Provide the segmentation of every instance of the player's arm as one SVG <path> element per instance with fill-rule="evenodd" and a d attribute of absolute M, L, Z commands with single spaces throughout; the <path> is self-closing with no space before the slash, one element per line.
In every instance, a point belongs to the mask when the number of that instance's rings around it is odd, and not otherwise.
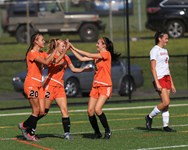
<path fill-rule="evenodd" d="M 52 54 L 45 58 L 43 58 L 39 56 L 38 55 L 35 59 L 35 61 L 40 63 L 43 64 L 48 65 L 54 58 L 54 56 L 56 52 L 56 50 L 54 50 Z"/>
<path fill-rule="evenodd" d="M 72 52 L 78 60 L 83 61 L 88 61 L 93 60 L 93 58 L 89 58 L 89 57 L 82 56 L 77 52 L 71 49 Z"/>
<path fill-rule="evenodd" d="M 158 90 L 161 91 L 162 89 L 162 88 L 159 83 L 157 76 L 156 67 L 156 60 L 152 59 L 151 62 L 151 70 L 155 83 Z"/>
<path fill-rule="evenodd" d="M 172 75 L 170 73 L 171 85 L 171 89 L 173 93 L 176 93 L 176 89 L 174 85 L 173 78 L 172 80 Z"/>
<path fill-rule="evenodd" d="M 73 64 L 70 64 L 68 65 L 72 72 L 79 73 L 79 72 L 83 72 L 86 71 L 84 72 L 88 71 L 92 71 L 94 69 L 90 68 L 92 67 L 86 66 L 83 68 L 75 68 Z"/>
<path fill-rule="evenodd" d="M 76 48 L 72 45 L 71 44 L 71 48 L 74 52 L 75 51 L 80 54 L 90 58 L 102 58 L 101 54 L 99 53 L 94 53 L 96 54 L 91 53 L 81 50 L 80 50 Z"/>

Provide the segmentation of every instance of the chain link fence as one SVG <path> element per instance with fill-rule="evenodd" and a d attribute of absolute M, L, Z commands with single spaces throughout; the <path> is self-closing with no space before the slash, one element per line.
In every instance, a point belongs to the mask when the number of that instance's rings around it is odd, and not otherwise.
<path fill-rule="evenodd" d="M 174 56 L 170 56 L 170 63 L 171 73 L 173 77 L 174 83 L 176 87 L 177 91 L 178 92 L 170 97 L 175 98 L 187 98 L 188 96 L 188 55 L 172 55 Z M 149 57 L 143 56 L 136 57 L 132 56 L 131 56 L 131 65 L 135 65 L 134 64 L 138 65 L 142 68 L 143 72 L 144 80 L 144 84 L 142 87 L 135 89 L 137 90 L 132 93 L 132 100 L 145 100 L 155 99 L 159 98 L 153 87 L 152 80 L 152 78 L 150 70 Z M 12 84 L 13 80 L 13 77 L 19 73 L 20 73 L 26 70 L 26 65 L 24 60 L 19 60 L 13 61 L 15 60 L 12 60 L 8 61 L 0 61 L 0 68 L 4 68 L 0 70 L 0 77 L 1 75 L 0 82 L 0 92 L 0 98 L 3 99 L 3 94 L 8 93 L 7 97 L 11 93 L 15 93 L 15 91 Z M 125 101 L 130 99 L 126 96 L 122 97 Z M 117 93 L 114 93 L 114 97 L 116 95 L 117 97 Z"/>
<path fill-rule="evenodd" d="M 12 85 L 13 77 L 17 74 L 21 72 L 26 70 L 26 66 L 25 61 L 21 60 L 0 60 L 0 66 L 1 70 L 0 71 L 0 99 L 6 99 L 6 96 L 9 97 L 12 95 L 12 99 L 16 98 L 14 94 L 12 93 L 16 93 Z M 187 98 L 188 96 L 188 55 L 174 55 L 170 57 L 170 63 L 171 73 L 173 77 L 175 85 L 177 89 L 177 93 L 171 96 L 173 98 Z M 150 71 L 149 56 L 130 56 L 131 65 L 135 64 L 140 66 L 143 70 L 144 80 L 144 85 L 133 92 L 131 101 L 138 100 L 154 100 L 159 98 L 153 87 L 152 82 L 151 72 Z M 126 27 L 127 23 L 126 20 L 125 13 L 119 15 L 111 13 L 113 15 L 108 14 L 104 16 L 105 15 L 100 15 L 101 19 L 106 25 L 106 32 L 101 34 L 110 37 L 114 41 L 121 41 L 125 43 L 125 49 L 127 49 L 127 43 L 125 42 L 127 37 L 127 31 Z M 148 30 L 145 29 L 146 15 L 145 9 L 146 1 L 144 0 L 132 0 L 133 4 L 133 10 L 129 16 L 129 29 L 131 34 L 136 35 L 140 33 L 142 34 Z M 66 12 L 85 12 L 85 6 L 82 4 L 74 6 L 71 1 L 65 0 L 63 6 Z M 0 37 L 9 36 L 4 33 L 0 27 Z M 126 96 L 125 97 L 117 98 L 125 101 L 131 100 Z M 17 98 L 24 98 L 21 93 Z M 123 54 L 123 56 L 127 56 L 127 54 Z M 116 94 L 113 95 L 116 96 Z"/>

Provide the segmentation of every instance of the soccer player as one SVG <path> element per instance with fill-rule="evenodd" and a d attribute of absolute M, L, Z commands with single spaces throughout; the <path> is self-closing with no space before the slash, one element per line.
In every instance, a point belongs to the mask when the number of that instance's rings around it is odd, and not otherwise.
<path fill-rule="evenodd" d="M 99 129 L 97 121 L 95 114 L 97 115 L 105 130 L 104 140 L 105 139 L 110 139 L 112 133 L 108 124 L 108 122 L 106 116 L 102 110 L 102 108 L 107 100 L 111 96 L 112 90 L 111 69 L 111 64 L 112 60 L 117 60 L 120 55 L 121 54 L 118 54 L 114 53 L 113 44 L 107 37 L 103 37 L 98 40 L 96 44 L 97 49 L 98 53 L 91 53 L 84 51 L 78 49 L 71 45 L 71 49 L 74 55 L 81 61 L 87 61 L 94 60 L 95 66 L 95 73 L 92 88 L 90 94 L 90 98 L 88 104 L 88 111 L 87 109 L 89 120 L 91 125 L 94 130 L 94 139 L 98 139 L 102 137 L 102 135 Z"/>
<path fill-rule="evenodd" d="M 42 84 L 42 75 L 43 65 L 48 65 L 52 60 L 55 54 L 55 50 L 50 57 L 47 57 L 47 54 L 41 50 L 44 46 L 45 40 L 44 42 L 44 38 L 40 33 L 36 33 L 31 36 L 31 43 L 27 51 L 26 55 L 27 69 L 27 73 L 26 78 L 24 84 L 24 91 L 27 97 L 32 108 L 32 113 L 29 117 L 28 119 L 21 123 L 19 123 L 18 127 L 22 132 L 23 136 L 27 139 L 26 140 L 36 141 L 39 139 L 35 136 L 35 132 L 37 121 L 38 116 L 45 112 L 40 112 L 40 108 L 44 107 L 44 90 Z"/>
<path fill-rule="evenodd" d="M 149 130 L 151 130 L 152 126 L 152 120 L 155 116 L 161 112 L 162 112 L 163 128 L 163 130 L 167 132 L 170 132 L 175 131 L 169 127 L 169 110 L 168 112 L 170 101 L 170 94 L 171 90 L 174 94 L 176 91 L 176 89 L 173 82 L 169 67 L 168 60 L 169 62 L 169 57 L 167 49 L 164 48 L 167 44 L 169 40 L 168 35 L 167 33 L 163 32 L 157 32 L 155 35 L 155 43 L 156 45 L 152 48 L 150 52 L 151 70 L 153 77 L 153 83 L 155 88 L 159 95 L 161 99 L 161 102 L 152 110 L 150 114 L 149 114 L 145 117 L 146 123 L 146 128 Z"/>
<path fill-rule="evenodd" d="M 50 108 L 52 101 L 55 100 L 60 109 L 62 116 L 62 123 L 64 131 L 64 139 L 70 139 L 70 120 L 68 112 L 67 101 L 66 94 L 64 88 L 64 81 L 63 79 L 65 71 L 68 67 L 74 72 L 79 72 L 88 71 L 92 69 L 87 67 L 81 68 L 75 68 L 70 59 L 66 54 L 66 53 L 70 46 L 68 41 L 64 41 L 57 39 L 51 39 L 49 43 L 49 51 L 47 52 L 49 55 L 53 54 L 54 50 L 56 50 L 56 51 L 53 62 L 55 62 L 48 65 L 48 75 L 44 83 L 45 93 L 45 113 L 47 114 Z M 43 117 L 44 116 L 39 116 L 38 120 Z"/>

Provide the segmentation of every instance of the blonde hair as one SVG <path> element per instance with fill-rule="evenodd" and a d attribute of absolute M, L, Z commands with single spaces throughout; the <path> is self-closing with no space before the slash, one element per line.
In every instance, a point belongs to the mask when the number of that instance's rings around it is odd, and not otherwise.
<path fill-rule="evenodd" d="M 54 38 L 52 39 L 50 39 L 48 43 L 48 48 L 47 53 L 50 54 L 53 52 L 58 45 L 57 41 L 60 39 Z"/>

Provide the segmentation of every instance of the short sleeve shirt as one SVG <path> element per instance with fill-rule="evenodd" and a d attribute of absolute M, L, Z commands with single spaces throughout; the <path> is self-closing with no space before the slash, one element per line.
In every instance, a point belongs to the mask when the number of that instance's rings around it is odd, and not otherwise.
<path fill-rule="evenodd" d="M 100 53 L 102 57 L 102 59 L 95 59 L 95 63 L 96 67 L 95 72 L 93 84 L 93 86 L 112 86 L 111 73 L 111 56 L 110 52 L 106 51 L 102 52 L 100 52 Z"/>
<path fill-rule="evenodd" d="M 47 54 L 44 52 L 40 51 L 36 51 L 30 50 L 32 51 L 28 52 L 26 59 L 27 63 L 27 73 L 26 77 L 25 84 L 28 84 L 34 86 L 42 86 L 42 73 L 43 65 L 40 63 L 35 61 L 35 59 L 39 56 L 43 58 L 47 57 Z"/>
<path fill-rule="evenodd" d="M 152 60 L 156 60 L 156 70 L 158 79 L 159 79 L 165 76 L 166 75 L 170 75 L 169 66 L 169 62 L 168 64 L 169 58 L 168 52 L 167 50 L 156 45 L 151 49 L 150 54 L 150 61 Z"/>
<path fill-rule="evenodd" d="M 48 77 L 45 82 L 45 84 L 47 84 L 53 86 L 63 86 L 64 82 L 63 79 L 65 71 L 68 65 L 72 64 L 71 60 L 70 59 L 67 55 L 65 55 L 60 62 L 60 64 L 55 64 L 53 63 L 48 66 Z M 56 54 L 54 57 L 55 59 L 59 57 Z"/>

